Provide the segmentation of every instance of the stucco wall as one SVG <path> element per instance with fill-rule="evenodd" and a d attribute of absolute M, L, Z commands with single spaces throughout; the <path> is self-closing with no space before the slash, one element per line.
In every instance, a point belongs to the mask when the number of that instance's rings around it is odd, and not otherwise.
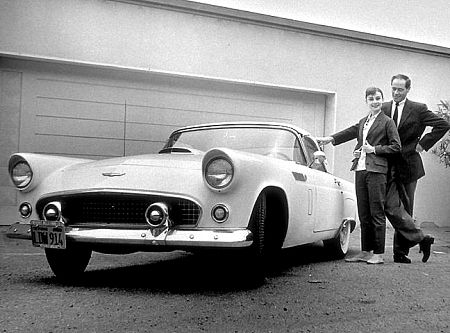
<path fill-rule="evenodd" d="M 412 77 L 413 82 L 410 99 L 427 103 L 430 109 L 434 109 L 441 98 L 449 98 L 448 79 L 450 75 L 450 56 L 435 55 L 392 47 L 360 40 L 355 41 L 318 34 L 305 33 L 289 26 L 265 24 L 264 17 L 257 23 L 234 17 L 232 11 L 228 17 L 169 9 L 159 6 L 145 6 L 113 1 L 49 0 L 42 1 L 22 0 L 7 0 L 0 3 L 0 53 L 49 59 L 57 59 L 106 65 L 201 75 L 236 80 L 243 80 L 335 92 L 336 117 L 328 115 L 326 126 L 331 132 L 352 124 L 366 113 L 363 92 L 367 86 L 375 85 L 381 87 L 389 97 L 389 79 L 395 73 L 405 73 Z M 431 158 L 425 158 L 427 176 L 419 185 L 416 214 L 419 220 L 429 220 L 429 211 L 433 211 L 433 223 L 450 225 L 447 197 L 443 196 L 436 197 L 432 190 L 436 186 L 449 188 L 450 183 L 449 170 L 444 168 Z M 349 179 L 354 178 L 348 169 L 353 144 L 349 143 L 334 149 L 328 148 L 336 174 Z"/>

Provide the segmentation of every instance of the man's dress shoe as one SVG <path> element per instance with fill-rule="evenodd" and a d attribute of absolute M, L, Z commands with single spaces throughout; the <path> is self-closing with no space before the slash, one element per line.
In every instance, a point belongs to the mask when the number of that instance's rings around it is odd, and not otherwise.
<path fill-rule="evenodd" d="M 410 264 L 411 262 L 411 261 L 407 256 L 403 255 L 394 255 L 394 261 L 395 263 L 399 263 Z"/>
<path fill-rule="evenodd" d="M 431 250 L 431 246 L 434 242 L 434 238 L 428 235 L 426 235 L 423 240 L 419 243 L 420 250 L 419 253 L 422 252 L 423 254 L 422 262 L 427 262 L 430 256 Z"/>

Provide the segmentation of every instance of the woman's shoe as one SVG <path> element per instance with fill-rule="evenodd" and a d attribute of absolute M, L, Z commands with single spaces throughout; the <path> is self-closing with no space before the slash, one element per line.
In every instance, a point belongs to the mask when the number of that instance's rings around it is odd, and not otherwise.
<path fill-rule="evenodd" d="M 367 259 L 367 264 L 383 264 L 384 262 L 384 260 L 381 254 L 373 254 L 373 255 L 368 261 Z"/>
<path fill-rule="evenodd" d="M 371 251 L 363 251 L 358 254 L 352 257 L 346 258 L 345 259 L 346 262 L 367 262 L 373 255 Z"/>

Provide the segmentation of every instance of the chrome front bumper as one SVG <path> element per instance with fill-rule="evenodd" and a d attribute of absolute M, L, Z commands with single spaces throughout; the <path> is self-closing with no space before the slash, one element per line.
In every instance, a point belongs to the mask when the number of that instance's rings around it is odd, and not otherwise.
<path fill-rule="evenodd" d="M 253 234 L 247 229 L 178 229 L 168 230 L 155 237 L 149 229 L 107 229 L 77 228 L 66 227 L 66 237 L 69 242 L 98 245 L 102 244 L 117 245 L 139 245 L 177 247 L 188 247 L 192 248 L 199 247 L 238 248 L 242 248 L 250 246 L 253 242 Z M 25 224 L 15 223 L 9 227 L 6 234 L 10 238 L 27 239 L 31 240 L 31 228 L 29 224 Z"/>

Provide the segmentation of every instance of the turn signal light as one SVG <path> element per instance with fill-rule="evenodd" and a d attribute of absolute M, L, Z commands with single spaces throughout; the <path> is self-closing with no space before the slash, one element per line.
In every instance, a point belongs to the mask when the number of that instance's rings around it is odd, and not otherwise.
<path fill-rule="evenodd" d="M 20 204 L 19 208 L 19 212 L 23 218 L 27 218 L 31 216 L 32 211 L 32 207 L 30 203 L 26 202 L 25 202 L 21 204 Z"/>
<path fill-rule="evenodd" d="M 218 222 L 216 223 L 221 223 L 225 222 L 228 218 L 229 214 L 229 210 L 228 209 L 225 205 L 219 204 L 217 205 L 216 205 L 212 208 L 211 215 L 214 221 Z"/>

